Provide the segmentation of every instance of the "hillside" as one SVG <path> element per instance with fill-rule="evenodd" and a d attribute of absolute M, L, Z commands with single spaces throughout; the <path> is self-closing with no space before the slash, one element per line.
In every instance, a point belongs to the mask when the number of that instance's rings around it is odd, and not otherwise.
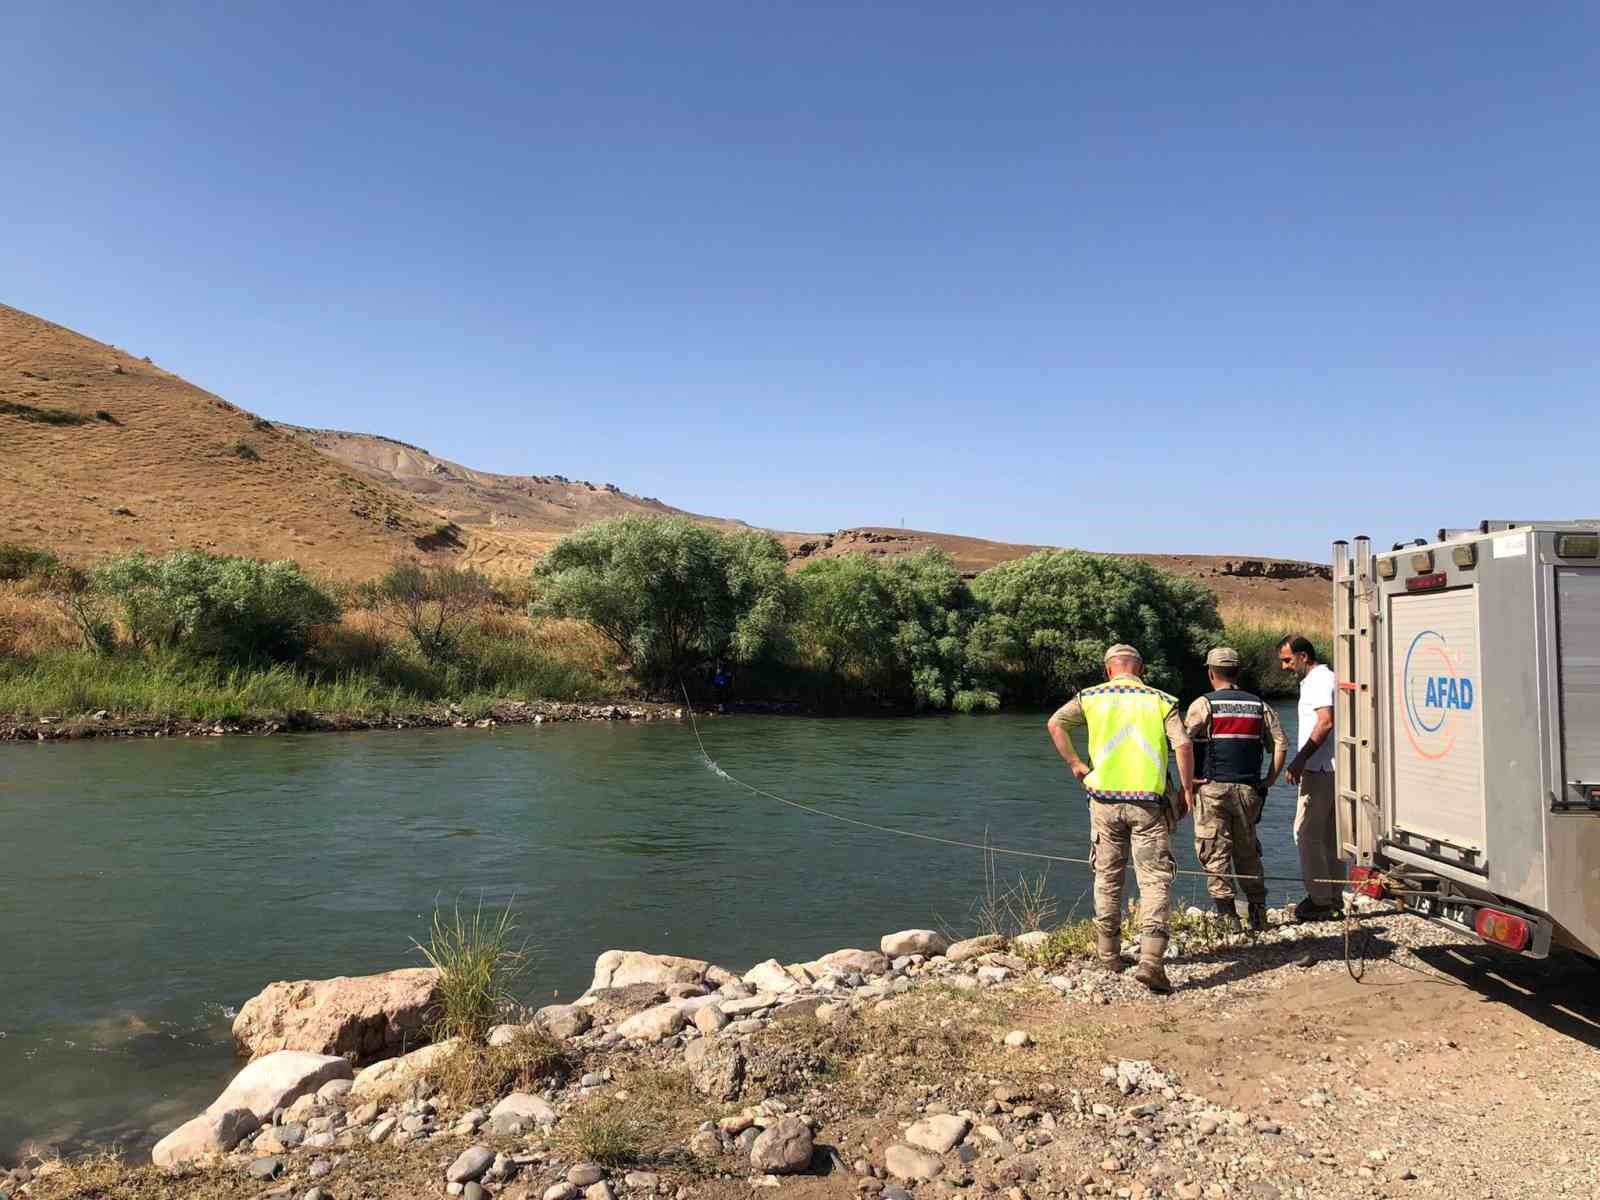
<path fill-rule="evenodd" d="M 46 547 L 79 562 L 135 547 L 157 552 L 188 546 L 268 558 L 291 558 L 338 578 L 368 578 L 402 554 L 450 554 L 459 536 L 437 515 L 406 496 L 374 482 L 242 409 L 149 362 L 8 306 L 0 308 L 0 538 Z"/>
<path fill-rule="evenodd" d="M 473 566 L 497 578 L 521 575 L 561 536 L 585 524 L 622 513 L 682 514 L 659 499 L 630 494 L 614 484 L 572 480 L 557 474 L 518 476 L 480 471 L 383 436 L 274 424 L 133 355 L 11 307 L 0 305 L 0 508 L 6 515 L 0 538 L 48 547 L 77 562 L 138 547 L 157 553 L 183 545 L 268 558 L 292 558 L 333 578 L 370 579 L 399 557 L 418 555 Z M 1204 583 L 1215 592 L 1227 613 L 1328 625 L 1327 568 L 1275 559 L 1139 554 L 1148 561 Z M 856 553 L 886 557 L 938 546 L 968 575 L 1041 548 L 944 533 L 865 526 L 826 533 L 774 531 L 797 561 Z M 721 528 L 749 528 L 738 520 L 684 513 Z"/>

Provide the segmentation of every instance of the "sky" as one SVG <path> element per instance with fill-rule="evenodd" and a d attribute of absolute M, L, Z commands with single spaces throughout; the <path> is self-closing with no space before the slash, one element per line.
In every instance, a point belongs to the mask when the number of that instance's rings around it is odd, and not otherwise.
<path fill-rule="evenodd" d="M 0 300 L 119 346 L 271 419 L 392 435 L 476 468 L 604 481 L 691 510 L 794 531 L 878 524 L 1105 550 L 1327 557 L 1330 540 L 1367 532 L 1382 544 L 1481 519 L 1595 516 L 1600 304 L 1600 7 L 1581 3 L 1089 4 L 855 3 L 248 4 L 10 0 L 0 50 Z"/>

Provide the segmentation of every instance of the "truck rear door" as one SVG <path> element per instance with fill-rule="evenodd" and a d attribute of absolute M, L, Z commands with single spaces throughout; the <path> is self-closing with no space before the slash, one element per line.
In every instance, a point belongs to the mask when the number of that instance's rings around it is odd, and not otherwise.
<path fill-rule="evenodd" d="M 1587 806 L 1593 802 L 1594 789 L 1600 788 L 1600 568 L 1557 567 L 1556 588 L 1563 766 L 1566 789 L 1565 802 Z"/>
<path fill-rule="evenodd" d="M 1470 585 L 1447 590 L 1397 594 L 1389 597 L 1389 660 L 1394 677 L 1389 709 L 1391 757 L 1390 772 L 1390 820 L 1394 830 L 1481 854 L 1485 846 L 1485 801 L 1482 731 L 1478 691 L 1480 652 L 1477 587 Z"/>

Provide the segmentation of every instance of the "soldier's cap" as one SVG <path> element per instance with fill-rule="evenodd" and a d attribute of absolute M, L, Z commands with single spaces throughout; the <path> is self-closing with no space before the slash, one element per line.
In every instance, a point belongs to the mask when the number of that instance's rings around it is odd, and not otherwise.
<path fill-rule="evenodd" d="M 1240 666 L 1240 656 L 1235 649 L 1228 647 L 1217 647 L 1209 650 L 1204 663 L 1208 667 L 1236 668 Z"/>
<path fill-rule="evenodd" d="M 1108 663 L 1117 658 L 1130 657 L 1138 660 L 1142 663 L 1142 656 L 1136 648 L 1130 645 L 1118 643 L 1111 646 L 1105 651 L 1104 662 Z"/>

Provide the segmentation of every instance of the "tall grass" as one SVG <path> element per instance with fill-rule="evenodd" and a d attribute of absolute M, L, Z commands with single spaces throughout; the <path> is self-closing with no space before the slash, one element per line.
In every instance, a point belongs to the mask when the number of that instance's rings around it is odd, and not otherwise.
<path fill-rule="evenodd" d="M 1255 624 L 1236 622 L 1226 626 L 1222 635 L 1224 644 L 1237 650 L 1241 659 L 1240 687 L 1265 696 L 1292 696 L 1298 694 L 1299 680 L 1294 674 L 1282 670 L 1278 664 L 1278 647 L 1284 638 L 1300 635 L 1308 637 L 1316 648 L 1319 661 L 1331 663 L 1331 638 L 1327 629 L 1308 629 L 1302 625 L 1284 624 Z"/>
<path fill-rule="evenodd" d="M 528 960 L 526 945 L 513 943 L 517 928 L 509 903 L 500 913 L 485 913 L 481 896 L 477 906 L 469 915 L 464 914 L 458 900 L 448 916 L 442 909 L 435 909 L 429 945 L 413 943 L 429 964 L 441 974 L 441 1012 L 430 1031 L 435 1041 L 457 1037 L 470 1044 L 485 1042 L 488 1030 L 516 1005 L 510 986 L 526 968 Z"/>
<path fill-rule="evenodd" d="M 435 665 L 374 631 L 361 613 L 316 633 L 307 656 L 293 664 L 232 665 L 178 650 L 122 651 L 105 656 L 65 644 L 77 636 L 63 617 L 43 596 L 24 594 L 26 584 L 0 584 L 0 714 L 21 717 L 40 716 L 71 717 L 104 710 L 120 718 L 185 719 L 228 722 L 250 719 L 281 719 L 304 711 L 366 719 L 416 712 L 433 703 L 455 702 L 468 720 L 483 716 L 498 702 L 509 700 L 574 700 L 605 694 L 614 685 L 583 647 L 563 656 L 561 646 L 533 631 L 473 631 L 456 659 Z"/>

